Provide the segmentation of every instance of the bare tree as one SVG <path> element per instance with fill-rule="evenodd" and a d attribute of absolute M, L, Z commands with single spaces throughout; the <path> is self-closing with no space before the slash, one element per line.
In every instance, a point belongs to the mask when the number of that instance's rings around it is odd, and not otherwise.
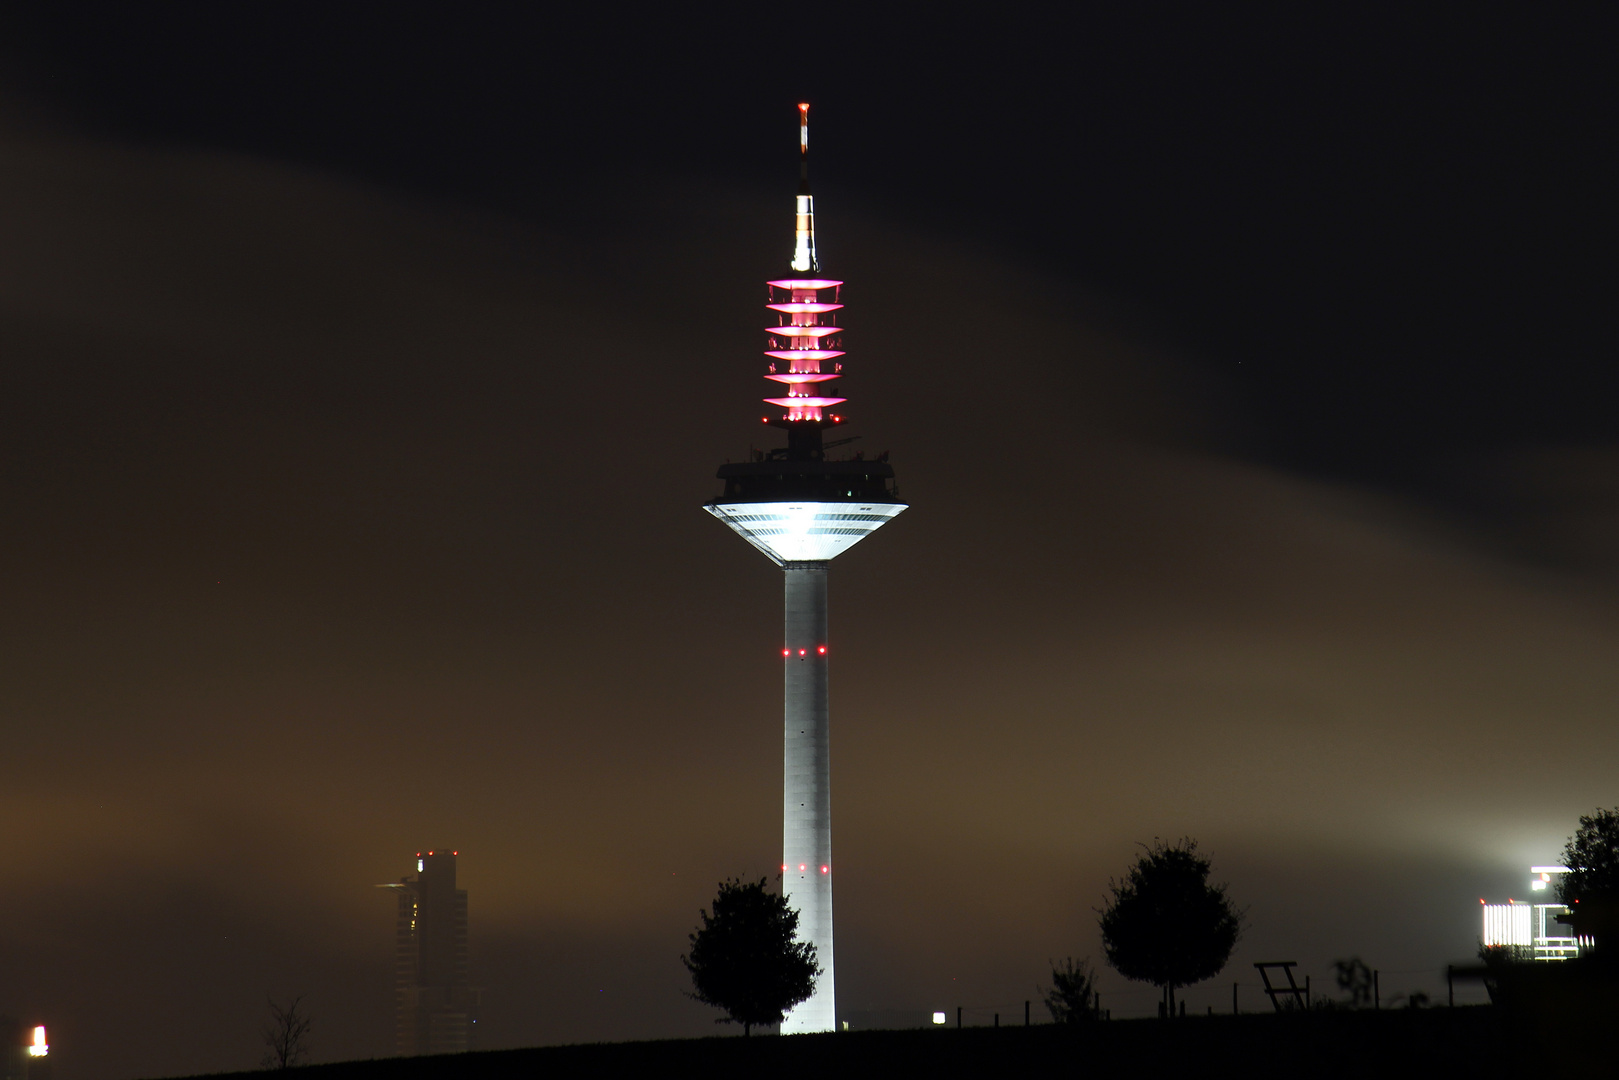
<path fill-rule="evenodd" d="M 1364 1008 L 1374 1004 L 1373 972 L 1357 955 L 1346 959 L 1338 959 L 1333 962 L 1338 989 L 1349 993 L 1349 1005 L 1353 1008 Z"/>
<path fill-rule="evenodd" d="M 308 1054 L 307 1041 L 312 1022 L 303 1000 L 303 994 L 292 996 L 284 1008 L 273 999 L 267 999 L 271 1017 L 263 1029 L 262 1038 L 266 1049 L 261 1062 L 263 1067 L 285 1070 L 299 1064 Z"/>

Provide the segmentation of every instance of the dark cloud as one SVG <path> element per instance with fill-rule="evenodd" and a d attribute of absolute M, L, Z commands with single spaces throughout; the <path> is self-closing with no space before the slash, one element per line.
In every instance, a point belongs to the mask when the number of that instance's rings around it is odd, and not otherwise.
<path fill-rule="evenodd" d="M 63 1080 L 250 1067 L 265 994 L 310 993 L 321 1060 L 389 1051 L 389 882 L 420 846 L 458 846 L 471 902 L 476 978 L 489 989 L 482 1046 L 712 1032 L 709 1013 L 683 998 L 678 953 L 718 877 L 770 872 L 779 846 L 778 573 L 700 511 L 716 465 L 756 442 L 761 281 L 786 251 L 783 197 L 672 179 L 657 191 L 607 189 L 546 217 L 475 215 L 248 157 L 128 148 L 12 131 L 0 199 L 0 717 L 6 739 L 0 798 L 13 872 L 2 895 L 0 1010 L 49 1014 Z M 1612 801 L 1615 619 L 1599 574 L 1519 556 L 1501 530 L 1365 489 L 1308 481 L 1239 457 L 1246 420 L 1226 389 L 1096 298 L 951 240 L 843 209 L 830 193 L 821 208 L 828 265 L 848 280 L 853 430 L 892 453 L 911 512 L 839 563 L 832 580 L 841 1000 L 852 1011 L 1020 1005 L 1051 956 L 1097 952 L 1092 910 L 1139 840 L 1199 836 L 1252 919 L 1233 977 L 1260 952 L 1315 965 L 1351 951 L 1431 992 L 1443 963 L 1472 952 L 1477 895 L 1511 888 L 1528 862 L 1552 859 L 1579 812 Z M 1509 532 L 1600 537 L 1615 472 L 1608 454 L 1534 458 L 1564 517 L 1513 495 Z M 1150 1009 L 1150 993 L 1110 980 L 1103 990 L 1121 1011 Z"/>

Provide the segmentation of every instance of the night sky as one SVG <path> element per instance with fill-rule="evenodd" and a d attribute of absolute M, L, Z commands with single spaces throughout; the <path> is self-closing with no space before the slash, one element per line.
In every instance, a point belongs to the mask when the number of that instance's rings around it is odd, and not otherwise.
<path fill-rule="evenodd" d="M 850 431 L 891 456 L 911 511 L 835 564 L 831 587 L 838 1006 L 858 1027 L 967 1006 L 969 1023 L 1016 1015 L 1057 956 L 1101 956 L 1094 911 L 1141 841 L 1195 835 L 1250 920 L 1228 973 L 1187 992 L 1190 1010 L 1224 1005 L 1255 959 L 1298 959 L 1322 986 L 1333 958 L 1357 954 L 1382 971 L 1382 992 L 1443 991 L 1443 965 L 1475 950 L 1478 899 L 1512 896 L 1593 807 L 1619 804 L 1619 402 L 1615 40 L 1593 16 L 1392 9 L 821 5 L 486 7 L 282 4 L 10 6 L 0 18 L 0 815 L 0 1013 L 51 1025 L 58 1080 L 136 1077 L 256 1065 L 266 995 L 308 993 L 317 1061 L 391 1052 L 392 894 L 418 848 L 456 847 L 470 900 L 474 982 L 487 988 L 478 1046 L 731 1033 L 688 998 L 678 954 L 720 877 L 774 873 L 780 848 L 780 572 L 702 511 L 718 464 L 761 444 L 763 284 L 789 257 L 798 100 L 809 100 L 822 268 L 846 281 Z M 1151 1013 L 1157 991 L 1108 975 L 1102 996 L 1117 1016 Z"/>

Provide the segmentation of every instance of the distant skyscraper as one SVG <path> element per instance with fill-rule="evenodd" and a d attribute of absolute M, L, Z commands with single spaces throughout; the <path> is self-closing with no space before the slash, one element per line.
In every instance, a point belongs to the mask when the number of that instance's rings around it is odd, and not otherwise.
<path fill-rule="evenodd" d="M 837 408 L 846 401 L 831 385 L 843 375 L 840 311 L 842 281 L 822 276 L 815 243 L 814 211 L 808 176 L 808 104 L 799 105 L 801 179 L 796 199 L 795 242 L 789 276 L 769 281 L 768 379 L 779 396 L 763 399 L 772 409 L 762 423 L 786 432 L 787 446 L 755 453 L 752 461 L 724 465 L 717 472 L 726 489 L 705 508 L 784 570 L 785 622 L 781 654 L 784 678 L 783 891 L 791 906 L 799 912 L 798 939 L 814 943 L 822 971 L 813 996 L 789 1012 L 781 1028 L 783 1033 L 831 1031 L 836 1027 L 832 895 L 827 581 L 830 562 L 908 508 L 896 493 L 886 452 L 874 461 L 857 452 L 838 460 L 825 451 L 855 439 L 823 439 L 845 422 Z"/>
<path fill-rule="evenodd" d="M 404 1056 L 466 1052 L 469 1038 L 481 992 L 468 985 L 468 903 L 466 890 L 456 888 L 456 851 L 417 853 L 417 873 L 387 887 L 397 891 L 396 966 L 397 1052 Z"/>
<path fill-rule="evenodd" d="M 50 1049 L 44 1025 L 22 1025 L 8 1018 L 0 1018 L 0 1040 L 4 1041 L 3 1053 L 0 1053 L 0 1080 L 49 1080 L 51 1073 Z"/>

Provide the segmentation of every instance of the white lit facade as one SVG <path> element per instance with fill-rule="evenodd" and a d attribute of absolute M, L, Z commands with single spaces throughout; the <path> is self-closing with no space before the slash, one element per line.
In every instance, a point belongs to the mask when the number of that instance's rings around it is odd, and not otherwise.
<path fill-rule="evenodd" d="M 1569 909 L 1563 903 L 1552 901 L 1546 894 L 1555 891 L 1557 877 L 1569 872 L 1567 866 L 1532 866 L 1529 888 L 1531 899 L 1523 900 L 1509 898 L 1506 903 L 1479 902 L 1482 914 L 1481 943 L 1486 947 L 1506 947 L 1518 950 L 1538 961 L 1558 961 L 1577 957 L 1582 949 L 1591 946 L 1590 938 L 1570 934 L 1556 919 Z"/>

